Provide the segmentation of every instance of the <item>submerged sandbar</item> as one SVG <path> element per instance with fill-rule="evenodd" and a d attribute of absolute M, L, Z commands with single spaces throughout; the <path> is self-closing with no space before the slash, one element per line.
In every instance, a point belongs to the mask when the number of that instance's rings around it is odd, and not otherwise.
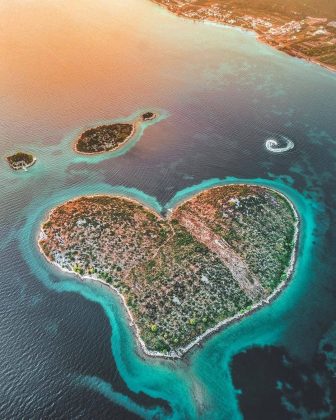
<path fill-rule="evenodd" d="M 113 288 L 121 297 L 132 320 L 139 341 L 147 354 L 177 357 L 184 353 L 203 337 L 227 323 L 265 303 L 285 284 L 292 269 L 294 260 L 298 219 L 293 206 L 282 194 L 267 188 L 249 185 L 232 185 L 213 188 L 187 200 L 170 212 L 169 217 L 165 218 L 140 204 L 124 197 L 104 196 L 87 196 L 74 199 L 55 208 L 41 227 L 39 243 L 41 251 L 48 260 L 66 271 L 103 282 Z"/>

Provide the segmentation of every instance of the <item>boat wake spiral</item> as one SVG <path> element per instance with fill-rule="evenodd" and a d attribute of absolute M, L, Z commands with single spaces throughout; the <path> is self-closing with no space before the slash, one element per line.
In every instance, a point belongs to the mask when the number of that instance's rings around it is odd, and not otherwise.
<path fill-rule="evenodd" d="M 266 149 L 271 152 L 276 153 L 280 153 L 288 151 L 294 148 L 294 142 L 289 139 L 288 137 L 284 136 L 280 136 L 277 138 L 268 138 L 265 143 Z"/>

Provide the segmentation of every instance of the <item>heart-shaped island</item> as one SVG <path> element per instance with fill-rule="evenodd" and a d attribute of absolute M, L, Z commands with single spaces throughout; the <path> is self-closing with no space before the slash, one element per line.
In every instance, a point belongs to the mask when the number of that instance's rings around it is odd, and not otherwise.
<path fill-rule="evenodd" d="M 65 270 L 102 281 L 115 289 L 123 299 L 143 349 L 149 354 L 175 357 L 184 353 L 203 337 L 231 320 L 242 316 L 256 307 L 268 302 L 284 285 L 293 267 L 297 235 L 298 217 L 293 206 L 285 196 L 269 188 L 251 185 L 227 185 L 206 190 L 182 203 L 165 218 L 140 204 L 128 198 L 104 195 L 80 197 L 59 206 L 50 212 L 48 219 L 41 226 L 39 242 L 40 249 L 47 259 Z"/>

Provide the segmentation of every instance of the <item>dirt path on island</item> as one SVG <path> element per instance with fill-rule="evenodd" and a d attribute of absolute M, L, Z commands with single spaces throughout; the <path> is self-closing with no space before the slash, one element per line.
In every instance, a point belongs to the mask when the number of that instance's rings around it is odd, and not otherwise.
<path fill-rule="evenodd" d="M 178 218 L 180 222 L 198 241 L 207 246 L 210 250 L 216 254 L 229 270 L 236 281 L 247 296 L 254 300 L 265 295 L 265 292 L 258 277 L 254 274 L 250 272 L 249 268 L 243 258 L 235 251 L 230 246 L 224 239 L 217 235 L 203 222 L 196 216 L 188 212 L 184 212 L 184 214 L 180 213 Z"/>

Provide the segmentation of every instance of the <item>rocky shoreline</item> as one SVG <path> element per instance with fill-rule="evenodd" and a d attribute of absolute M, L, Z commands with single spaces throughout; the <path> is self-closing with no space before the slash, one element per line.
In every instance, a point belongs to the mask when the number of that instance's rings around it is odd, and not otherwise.
<path fill-rule="evenodd" d="M 72 147 L 75 152 L 82 155 L 91 156 L 114 152 L 124 147 L 134 136 L 137 132 L 141 125 L 142 124 L 154 120 L 158 118 L 158 114 L 153 112 L 146 112 L 138 117 L 132 122 L 125 122 L 115 123 L 108 125 L 100 125 L 86 130 L 80 134 L 74 142 Z M 101 131 L 108 131 L 112 132 L 120 129 L 120 127 L 126 128 L 130 128 L 130 132 L 125 138 L 121 138 L 120 142 L 117 135 L 115 139 L 111 139 L 111 135 L 104 133 L 104 139 L 100 140 L 99 137 Z M 98 145 L 85 146 L 85 148 L 90 149 L 91 146 L 92 151 L 84 151 L 79 149 L 79 145 L 85 140 L 85 136 L 92 135 L 99 138 L 94 141 L 97 143 L 103 143 Z M 115 145 L 107 147 L 106 150 L 96 150 L 97 147 L 104 148 L 107 141 L 111 141 L 115 143 Z"/>
<path fill-rule="evenodd" d="M 156 4 L 164 8 L 169 12 L 182 18 L 190 20 L 195 20 L 206 23 L 218 24 L 224 27 L 238 28 L 244 31 L 250 32 L 256 35 L 258 41 L 270 46 L 287 55 L 310 62 L 333 72 L 336 72 L 336 53 L 335 34 L 336 22 L 331 20 L 328 29 L 317 24 L 325 24 L 328 18 L 315 18 L 308 16 L 300 20 L 296 20 L 295 13 L 292 18 L 284 17 L 280 18 L 277 14 L 266 17 L 261 13 L 260 17 L 253 16 L 249 16 L 247 12 L 236 15 L 229 10 L 224 9 L 220 12 L 219 5 L 215 3 L 208 6 L 194 5 L 187 1 L 182 2 L 162 0 L 151 0 Z M 325 48 L 326 50 L 333 45 L 333 49 L 328 60 L 324 61 L 317 56 L 311 55 L 310 51 L 306 51 L 306 44 L 313 43 L 316 50 Z M 277 22 L 272 29 L 272 23 Z M 279 18 L 282 24 L 279 27 Z M 300 33 L 299 40 L 297 34 Z M 272 33 L 269 31 L 275 29 Z M 225 4 L 221 7 L 225 8 Z M 255 14 L 259 14 L 256 10 Z M 299 48 L 296 47 L 300 44 Z"/>
<path fill-rule="evenodd" d="M 293 271 L 298 244 L 299 222 L 299 218 L 296 209 L 289 199 L 281 193 L 277 191 L 267 187 L 267 189 L 275 192 L 283 197 L 290 205 L 296 220 L 295 225 L 294 244 L 289 264 L 286 273 L 286 277 L 269 296 L 254 304 L 249 309 L 230 318 L 225 319 L 214 326 L 208 329 L 196 338 L 186 346 L 177 348 L 176 350 L 165 353 L 148 349 L 145 343 L 141 338 L 140 331 L 127 304 L 126 299 L 120 291 L 112 285 L 100 279 L 94 275 L 81 275 L 65 268 L 61 265 L 61 261 L 53 261 L 46 256 L 40 245 L 40 241 L 44 239 L 45 235 L 42 224 L 38 241 L 39 249 L 49 263 L 51 263 L 59 269 L 72 275 L 75 274 L 84 281 L 87 280 L 98 282 L 116 292 L 126 309 L 126 312 L 129 319 L 129 324 L 132 328 L 136 337 L 139 346 L 144 354 L 152 357 L 175 358 L 180 358 L 184 355 L 191 349 L 200 344 L 202 340 L 228 325 L 241 319 L 273 301 L 278 294 L 287 286 Z M 161 216 L 151 209 L 147 207 L 148 210 L 157 217 L 161 218 Z M 175 205 L 180 207 L 183 202 L 190 200 L 190 197 Z M 127 197 L 122 197 L 137 204 L 138 202 Z M 249 184 L 237 184 L 243 186 L 252 186 Z M 47 222 L 52 214 L 53 209 L 48 216 Z M 202 191 L 192 198 L 202 193 Z"/>

